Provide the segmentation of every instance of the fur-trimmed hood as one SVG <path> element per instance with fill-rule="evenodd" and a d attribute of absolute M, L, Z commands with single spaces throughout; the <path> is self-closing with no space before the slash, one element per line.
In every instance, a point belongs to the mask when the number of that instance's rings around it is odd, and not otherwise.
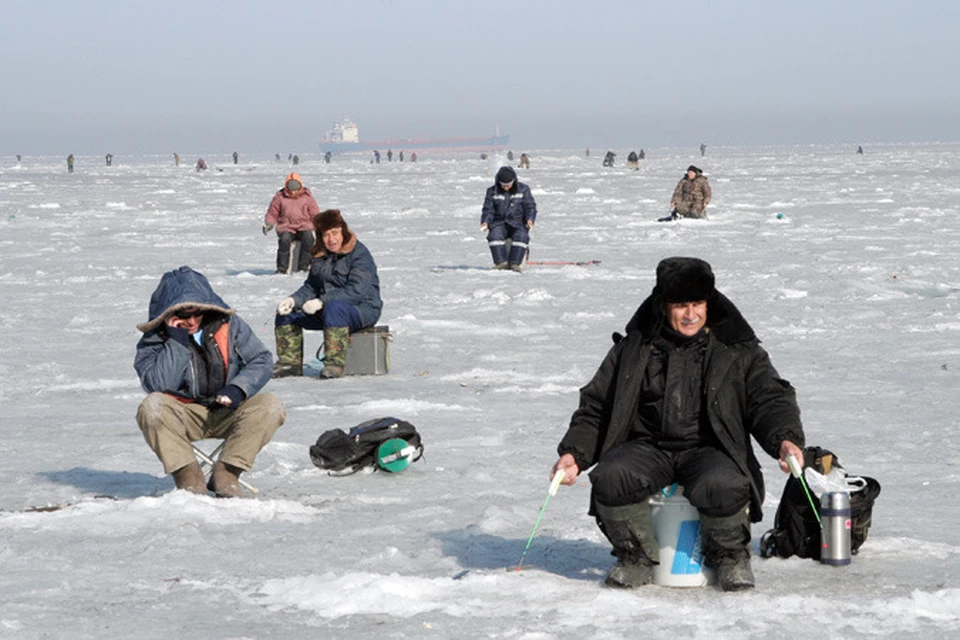
<path fill-rule="evenodd" d="M 155 330 L 173 313 L 184 308 L 198 308 L 205 311 L 213 311 L 232 316 L 235 312 L 215 293 L 206 277 L 188 266 L 182 266 L 164 274 L 150 300 L 148 314 L 149 321 L 137 325 L 138 329 L 145 333 Z"/>

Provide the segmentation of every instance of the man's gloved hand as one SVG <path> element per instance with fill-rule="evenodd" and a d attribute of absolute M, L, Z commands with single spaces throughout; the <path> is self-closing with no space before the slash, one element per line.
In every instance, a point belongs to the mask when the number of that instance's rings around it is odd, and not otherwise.
<path fill-rule="evenodd" d="M 274 227 L 275 226 L 271 225 L 264 224 L 262 229 L 263 235 L 267 235 Z"/>
<path fill-rule="evenodd" d="M 216 394 L 215 399 L 216 403 L 231 410 L 235 409 L 244 401 L 246 397 L 243 391 L 238 387 L 234 385 L 227 385 Z"/>
<path fill-rule="evenodd" d="M 307 314 L 312 315 L 320 311 L 323 306 L 323 302 L 318 299 L 314 298 L 307 301 L 303 303 L 302 308 L 303 312 Z"/>
<path fill-rule="evenodd" d="M 277 311 L 278 315 L 286 315 L 290 314 L 293 310 L 295 306 L 295 300 L 291 297 L 287 297 L 278 304 Z"/>

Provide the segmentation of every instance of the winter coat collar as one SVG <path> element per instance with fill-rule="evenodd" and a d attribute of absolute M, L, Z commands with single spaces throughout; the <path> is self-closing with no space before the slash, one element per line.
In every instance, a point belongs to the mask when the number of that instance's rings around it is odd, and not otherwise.
<path fill-rule="evenodd" d="M 345 255 L 351 253 L 356 248 L 358 240 L 355 232 L 351 232 L 351 236 L 350 240 L 344 243 L 337 255 Z M 320 248 L 319 252 L 315 254 L 314 258 L 322 258 L 327 256 L 328 254 L 322 242 L 322 238 L 318 242 Z"/>
<path fill-rule="evenodd" d="M 719 342 L 729 345 L 744 343 L 760 344 L 753 330 L 733 303 L 718 290 L 708 302 L 707 327 L 711 333 Z M 658 334 L 665 320 L 662 310 L 663 302 L 659 294 L 651 294 L 640 306 L 626 326 L 626 333 L 639 332 L 644 341 L 650 341 Z"/>

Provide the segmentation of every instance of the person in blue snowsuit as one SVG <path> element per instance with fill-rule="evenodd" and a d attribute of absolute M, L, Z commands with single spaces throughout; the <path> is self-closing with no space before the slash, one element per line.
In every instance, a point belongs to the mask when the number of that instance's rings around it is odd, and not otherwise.
<path fill-rule="evenodd" d="M 536 203 L 528 186 L 518 181 L 516 173 L 512 167 L 502 166 L 496 175 L 495 184 L 487 189 L 481 216 L 481 229 L 487 233 L 487 239 L 493 260 L 495 269 L 509 269 L 519 271 L 528 251 L 529 233 L 535 223 L 537 212 Z M 507 239 L 510 239 L 511 245 L 508 254 Z"/>
<path fill-rule="evenodd" d="M 260 392 L 272 376 L 272 355 L 247 324 L 215 293 L 206 277 L 186 265 L 164 274 L 150 299 L 148 321 L 136 326 L 143 334 L 137 345 L 134 365 L 147 396 L 138 409 L 137 422 L 147 442 L 163 464 L 165 472 L 172 474 L 177 488 L 205 495 L 209 488 L 222 497 L 235 497 L 241 494 L 239 475 L 252 467 L 255 457 L 285 421 L 285 408 L 273 394 Z M 213 468 L 210 484 L 205 483 L 203 471 L 197 462 L 191 442 L 210 438 L 224 439 L 223 449 Z"/>

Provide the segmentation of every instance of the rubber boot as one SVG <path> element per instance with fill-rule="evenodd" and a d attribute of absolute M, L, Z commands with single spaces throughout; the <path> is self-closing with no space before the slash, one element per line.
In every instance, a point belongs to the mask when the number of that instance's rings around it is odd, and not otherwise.
<path fill-rule="evenodd" d="M 349 342 L 349 327 L 344 327 L 324 328 L 324 367 L 320 374 L 321 378 L 338 378 L 343 376 Z"/>
<path fill-rule="evenodd" d="M 731 516 L 715 517 L 701 514 L 701 532 L 705 566 L 715 569 L 719 586 L 725 591 L 735 591 L 754 588 L 755 584 L 753 573 L 750 564 L 750 526 L 748 509 L 744 508 Z"/>
<path fill-rule="evenodd" d="M 601 529 L 613 545 L 613 553 L 618 559 L 609 572 L 605 581 L 608 586 L 619 588 L 633 589 L 650 583 L 653 579 L 653 567 L 659 561 L 659 546 L 655 539 L 650 506 L 645 502 L 617 507 L 609 507 L 596 502 L 596 516 Z"/>
<path fill-rule="evenodd" d="M 197 494 L 206 495 L 207 491 L 205 484 L 204 474 L 198 462 L 193 462 L 173 472 L 172 475 L 177 489 L 188 491 Z"/>
<path fill-rule="evenodd" d="M 239 483 L 239 477 L 243 470 L 239 468 L 217 461 L 214 465 L 209 484 L 207 488 L 213 491 L 217 497 L 230 498 L 241 497 L 242 493 L 242 489 Z"/>
<path fill-rule="evenodd" d="M 303 332 L 301 326 L 294 324 L 287 324 L 275 328 L 276 347 L 278 360 L 273 369 L 273 378 L 279 378 L 302 375 L 303 365 Z"/>

